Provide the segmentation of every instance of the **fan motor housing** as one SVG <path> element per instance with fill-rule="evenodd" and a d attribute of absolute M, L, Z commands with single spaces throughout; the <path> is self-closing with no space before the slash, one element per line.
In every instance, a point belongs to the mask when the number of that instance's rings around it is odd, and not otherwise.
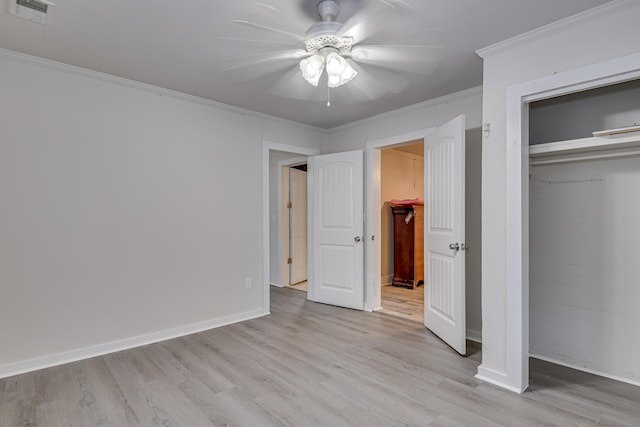
<path fill-rule="evenodd" d="M 306 50 L 311 53 L 318 53 L 321 49 L 329 47 L 335 49 L 341 53 L 339 54 L 346 54 L 352 51 L 353 40 L 349 37 L 339 37 L 334 34 L 327 34 L 305 39 L 305 44 Z"/>

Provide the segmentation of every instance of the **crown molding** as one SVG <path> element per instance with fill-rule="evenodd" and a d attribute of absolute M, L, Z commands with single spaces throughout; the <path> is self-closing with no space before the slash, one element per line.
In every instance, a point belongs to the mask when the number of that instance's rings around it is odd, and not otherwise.
<path fill-rule="evenodd" d="M 486 47 L 475 51 L 483 60 L 505 51 L 513 49 L 567 30 L 581 26 L 601 16 L 617 12 L 626 8 L 637 4 L 637 0 L 615 0 L 610 2 L 554 22 Z"/>
<path fill-rule="evenodd" d="M 322 133 L 327 133 L 322 128 L 239 107 L 169 89 L 92 70 L 14 51 L 0 47 L 0 58 L 24 64 L 92 79 L 121 86 L 130 88 L 202 105 L 216 109 L 234 113 L 244 116 L 277 122 Z"/>
<path fill-rule="evenodd" d="M 472 88 L 456 92 L 428 100 L 420 103 L 414 104 L 387 112 L 372 116 L 356 121 L 335 127 L 326 129 L 326 133 L 332 133 L 378 121 L 388 118 L 426 108 L 433 107 L 443 104 L 470 97 L 475 95 L 482 94 L 482 86 L 477 86 Z"/>

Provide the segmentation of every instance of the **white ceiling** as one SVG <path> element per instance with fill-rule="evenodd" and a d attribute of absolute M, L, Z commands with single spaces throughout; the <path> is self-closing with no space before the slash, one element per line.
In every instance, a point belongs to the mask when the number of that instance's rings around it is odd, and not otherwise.
<path fill-rule="evenodd" d="M 8 15 L 8 0 L 4 0 L 0 21 L 0 47 L 46 58 L 166 88 L 324 128 L 329 128 L 482 84 L 482 63 L 475 50 L 610 1 L 608 0 L 394 0 L 405 13 L 389 14 L 396 33 L 386 35 L 393 44 L 425 44 L 442 46 L 443 60 L 432 74 L 425 76 L 409 75 L 406 90 L 374 101 L 354 101 L 343 87 L 332 91 L 332 107 L 326 107 L 326 87 L 317 87 L 311 99 L 295 99 L 299 93 L 288 93 L 284 97 L 270 93 L 276 81 L 275 76 L 245 82 L 224 69 L 264 50 L 264 45 L 222 40 L 228 38 L 274 40 L 274 34 L 232 23 L 235 18 L 280 26 L 284 30 L 301 33 L 300 25 L 305 28 L 317 21 L 316 0 L 260 0 L 278 8 L 295 22 L 282 21 L 278 23 L 249 0 L 191 0 L 169 1 L 147 0 L 55 0 L 56 6 L 50 9 L 48 26 L 37 24 Z M 343 0 L 339 21 L 344 22 L 367 2 L 380 0 Z M 413 12 L 401 5 L 411 2 Z M 283 49 L 275 44 L 271 51 Z"/>

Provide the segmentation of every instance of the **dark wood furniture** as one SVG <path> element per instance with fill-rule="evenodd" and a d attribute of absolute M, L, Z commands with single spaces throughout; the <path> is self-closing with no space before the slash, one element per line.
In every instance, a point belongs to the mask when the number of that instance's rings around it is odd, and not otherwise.
<path fill-rule="evenodd" d="M 424 207 L 416 205 L 414 206 L 392 206 L 393 221 L 394 251 L 394 275 L 392 285 L 405 287 L 414 289 L 420 284 L 424 282 Z M 407 219 L 410 212 L 413 212 L 413 216 L 407 223 Z"/>

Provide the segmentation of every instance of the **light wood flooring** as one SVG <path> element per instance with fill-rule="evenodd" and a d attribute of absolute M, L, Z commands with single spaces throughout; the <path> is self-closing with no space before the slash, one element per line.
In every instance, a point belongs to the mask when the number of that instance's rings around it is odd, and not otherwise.
<path fill-rule="evenodd" d="M 272 315 L 152 345 L 0 380 L 0 426 L 186 426 L 501 426 L 640 426 L 640 388 L 541 362 L 532 360 L 532 387 L 521 396 L 473 379 L 481 357 L 479 345 L 470 342 L 470 357 L 460 357 L 422 326 L 402 319 L 308 302 L 305 293 L 285 288 L 272 288 Z"/>
<path fill-rule="evenodd" d="M 308 292 L 308 282 L 306 281 L 301 282 L 293 285 L 284 286 L 293 289 L 295 289 L 301 291 Z"/>
<path fill-rule="evenodd" d="M 424 324 L 424 285 L 421 285 L 412 290 L 412 289 L 388 285 L 381 287 L 381 298 L 382 308 L 381 312 L 411 320 Z"/>

